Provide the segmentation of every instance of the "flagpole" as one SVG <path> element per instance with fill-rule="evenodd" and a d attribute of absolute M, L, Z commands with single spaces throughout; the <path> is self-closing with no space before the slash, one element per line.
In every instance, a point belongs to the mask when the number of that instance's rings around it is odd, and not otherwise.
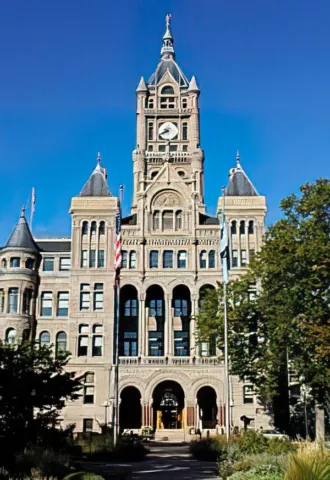
<path fill-rule="evenodd" d="M 226 422 L 226 433 L 227 441 L 231 440 L 230 439 L 230 423 L 231 419 L 230 404 L 230 387 L 229 366 L 228 343 L 228 329 L 227 306 L 227 283 L 226 279 L 223 279 L 223 289 L 224 323 L 224 372 L 225 378 L 226 408 L 225 416 Z M 226 227 L 225 223 L 226 222 L 225 215 L 225 187 L 222 187 L 223 197 L 222 222 L 224 230 Z M 227 259 L 224 260 L 227 261 Z"/>
<path fill-rule="evenodd" d="M 116 265 L 115 280 L 115 307 L 114 330 L 114 355 L 115 375 L 114 388 L 115 386 L 114 399 L 115 404 L 114 413 L 114 445 L 116 445 L 118 441 L 119 435 L 119 327 L 120 305 L 120 279 L 121 257 L 120 260 L 120 265 Z M 119 218 L 117 221 L 121 223 L 121 207 L 123 199 L 123 185 L 120 186 L 119 205 Z M 118 241 L 117 237 L 119 232 L 121 236 L 121 224 L 116 227 L 116 246 Z M 121 250 L 121 244 L 119 249 Z M 121 251 L 120 252 L 120 258 L 121 256 Z"/>
<path fill-rule="evenodd" d="M 32 233 L 32 224 L 35 211 L 35 204 L 36 200 L 35 189 L 33 186 L 31 194 L 30 207 L 30 215 L 29 224 L 30 230 Z"/>

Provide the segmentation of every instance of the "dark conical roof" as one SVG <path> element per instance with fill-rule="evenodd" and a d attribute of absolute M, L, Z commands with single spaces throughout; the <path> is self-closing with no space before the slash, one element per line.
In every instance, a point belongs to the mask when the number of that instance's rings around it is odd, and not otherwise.
<path fill-rule="evenodd" d="M 248 177 L 243 169 L 240 164 L 240 159 L 239 154 L 237 151 L 236 162 L 236 167 L 231 169 L 230 172 L 229 182 L 226 191 L 226 196 L 257 196 L 259 195 L 254 186 Z"/>
<path fill-rule="evenodd" d="M 87 197 L 94 196 L 111 196 L 106 180 L 105 176 L 104 169 L 100 167 L 99 162 L 92 174 L 87 182 L 84 186 L 79 196 Z"/>
<path fill-rule="evenodd" d="M 35 250 L 33 251 L 39 252 L 39 248 L 34 240 L 30 230 L 29 226 L 25 217 L 25 210 L 26 209 L 22 208 L 20 218 L 8 240 L 4 248 L 17 248 Z"/>
<path fill-rule="evenodd" d="M 169 72 L 178 84 L 182 87 L 188 87 L 189 85 L 188 80 L 178 65 L 173 58 L 167 58 L 161 60 L 157 67 L 155 72 L 151 76 L 148 81 L 148 85 L 151 86 L 157 85 L 167 71 Z"/>

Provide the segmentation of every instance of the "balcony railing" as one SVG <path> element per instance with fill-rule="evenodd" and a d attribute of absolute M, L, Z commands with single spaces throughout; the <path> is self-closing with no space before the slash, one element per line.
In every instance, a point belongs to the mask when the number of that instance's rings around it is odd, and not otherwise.
<path fill-rule="evenodd" d="M 146 357 L 119 357 L 119 364 L 124 365 L 223 365 L 223 359 L 216 357 L 158 357 L 148 356 Z"/>

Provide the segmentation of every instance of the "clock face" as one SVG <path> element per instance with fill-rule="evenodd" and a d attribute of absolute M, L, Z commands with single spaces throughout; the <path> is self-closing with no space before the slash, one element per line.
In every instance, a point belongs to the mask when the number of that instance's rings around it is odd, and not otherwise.
<path fill-rule="evenodd" d="M 175 124 L 174 124 L 171 122 L 165 122 L 159 127 L 159 131 L 158 132 L 160 137 L 166 140 L 171 140 L 175 138 L 178 134 L 178 129 Z"/>

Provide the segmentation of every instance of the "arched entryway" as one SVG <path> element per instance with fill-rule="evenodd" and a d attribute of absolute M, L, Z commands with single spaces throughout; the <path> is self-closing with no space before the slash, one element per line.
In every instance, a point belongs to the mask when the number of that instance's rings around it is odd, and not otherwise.
<path fill-rule="evenodd" d="M 153 416 L 154 428 L 158 430 L 173 429 L 180 429 L 184 428 L 184 393 L 182 387 L 177 382 L 171 381 L 164 381 L 155 387 L 153 394 Z"/>
<path fill-rule="evenodd" d="M 198 413 L 199 423 L 198 427 L 204 429 L 215 429 L 217 422 L 217 399 L 215 390 L 209 386 L 204 387 L 200 388 L 197 394 Z"/>
<path fill-rule="evenodd" d="M 140 429 L 142 424 L 141 419 L 141 396 L 140 392 L 136 387 L 132 386 L 128 386 L 122 390 L 120 397 L 119 423 L 121 431 L 129 429 L 132 430 L 136 429 Z"/>

